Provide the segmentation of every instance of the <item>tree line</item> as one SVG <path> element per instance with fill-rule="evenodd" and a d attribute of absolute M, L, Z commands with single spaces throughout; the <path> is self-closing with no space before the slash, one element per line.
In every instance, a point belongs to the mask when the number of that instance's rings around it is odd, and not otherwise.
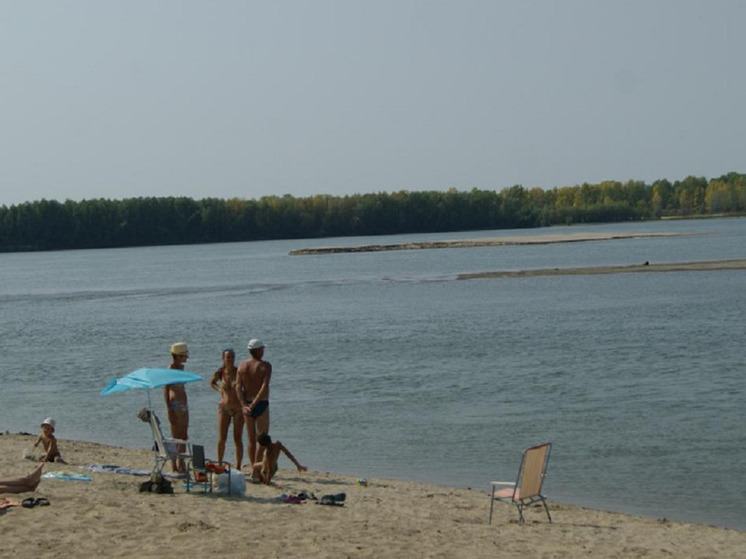
<path fill-rule="evenodd" d="M 541 189 L 516 185 L 499 191 L 482 189 L 358 194 L 345 196 L 318 195 L 302 198 L 290 196 L 267 196 L 256 200 L 207 198 L 199 200 L 183 197 L 143 197 L 120 200 L 100 199 L 61 202 L 44 200 L 0 207 L 0 251 L 25 251 L 205 243 L 342 236 L 356 236 L 535 227 L 543 226 L 658 219 L 662 217 L 744 213 L 746 209 L 746 175 L 733 172 L 714 179 L 690 176 L 680 181 L 658 180 L 651 184 L 632 180 L 623 183 L 616 181 Z"/>

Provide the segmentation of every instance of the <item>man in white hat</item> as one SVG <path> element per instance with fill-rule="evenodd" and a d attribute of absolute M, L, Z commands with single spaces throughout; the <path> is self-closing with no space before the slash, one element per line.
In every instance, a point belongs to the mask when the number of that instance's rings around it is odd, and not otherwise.
<path fill-rule="evenodd" d="M 249 445 L 248 454 L 248 461 L 250 465 L 259 461 L 259 451 L 257 447 L 257 435 L 263 433 L 269 433 L 270 416 L 269 411 L 269 387 L 272 369 L 272 365 L 267 361 L 263 360 L 265 345 L 261 340 L 254 338 L 248 344 L 248 349 L 252 357 L 244 361 L 238 366 L 236 390 L 242 409 L 247 428 Z"/>
<path fill-rule="evenodd" d="M 171 431 L 172 438 L 188 441 L 188 430 L 189 418 L 187 394 L 184 384 L 172 384 L 164 386 L 163 390 Z M 172 358 L 170 369 L 184 370 L 184 366 L 189 356 L 189 352 L 187 344 L 183 342 L 177 342 L 171 346 L 170 351 Z M 187 473 L 186 465 L 183 458 L 172 460 L 172 468 L 174 472 Z M 185 444 L 178 444 L 178 453 L 183 455 L 186 451 Z"/>

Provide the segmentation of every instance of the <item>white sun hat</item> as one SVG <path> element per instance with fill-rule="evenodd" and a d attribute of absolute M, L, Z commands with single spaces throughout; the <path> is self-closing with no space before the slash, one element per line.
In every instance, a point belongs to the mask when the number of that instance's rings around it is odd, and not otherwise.
<path fill-rule="evenodd" d="M 46 417 L 48 418 L 44 419 L 40 426 L 43 427 L 44 425 L 48 425 L 52 430 L 53 431 L 55 430 L 55 426 L 56 424 L 55 420 L 50 417 Z"/>

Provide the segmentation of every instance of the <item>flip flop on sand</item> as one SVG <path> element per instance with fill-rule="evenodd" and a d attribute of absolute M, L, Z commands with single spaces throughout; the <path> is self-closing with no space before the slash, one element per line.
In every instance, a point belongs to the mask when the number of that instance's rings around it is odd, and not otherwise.
<path fill-rule="evenodd" d="M 37 500 L 32 497 L 28 498 L 27 498 L 22 501 L 21 502 L 21 506 L 25 508 L 32 508 L 36 506 L 36 501 Z"/>
<path fill-rule="evenodd" d="M 277 498 L 284 503 L 295 504 L 302 504 L 306 501 L 299 496 L 293 495 L 288 495 L 284 494 Z"/>

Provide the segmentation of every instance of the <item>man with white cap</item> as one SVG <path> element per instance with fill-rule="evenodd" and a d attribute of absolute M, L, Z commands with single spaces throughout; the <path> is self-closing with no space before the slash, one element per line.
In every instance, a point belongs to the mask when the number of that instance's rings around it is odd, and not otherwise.
<path fill-rule="evenodd" d="M 269 386 L 272 369 L 271 364 L 263 359 L 265 344 L 260 340 L 255 338 L 249 341 L 248 348 L 251 358 L 244 361 L 238 366 L 236 390 L 242 409 L 247 429 L 249 446 L 248 463 L 252 464 L 259 460 L 257 444 L 257 436 L 261 433 L 268 433 L 270 420 L 269 411 Z"/>
<path fill-rule="evenodd" d="M 163 392 L 170 424 L 172 438 L 188 441 L 188 430 L 189 418 L 187 394 L 184 384 L 170 384 L 163 387 Z M 172 344 L 170 351 L 172 358 L 170 369 L 183 370 L 189 355 L 188 345 L 182 341 Z M 172 460 L 172 468 L 174 472 L 187 473 L 186 465 L 183 458 Z M 179 443 L 178 448 L 179 454 L 184 454 L 186 450 L 185 445 Z"/>

